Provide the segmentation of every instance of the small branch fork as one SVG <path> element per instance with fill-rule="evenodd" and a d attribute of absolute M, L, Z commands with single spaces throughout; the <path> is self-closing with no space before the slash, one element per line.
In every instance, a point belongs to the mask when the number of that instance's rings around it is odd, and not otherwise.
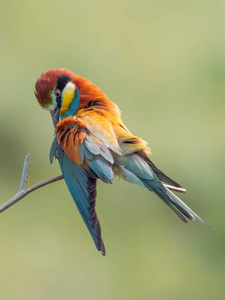
<path fill-rule="evenodd" d="M 31 154 L 27 154 L 25 158 L 22 175 L 20 186 L 18 191 L 16 195 L 8 201 L 1 206 L 0 207 L 0 213 L 7 209 L 19 201 L 30 193 L 44 186 L 49 184 L 63 179 L 64 178 L 63 175 L 61 175 L 45 180 L 30 187 L 24 190 L 27 177 L 27 172 L 30 155 Z"/>

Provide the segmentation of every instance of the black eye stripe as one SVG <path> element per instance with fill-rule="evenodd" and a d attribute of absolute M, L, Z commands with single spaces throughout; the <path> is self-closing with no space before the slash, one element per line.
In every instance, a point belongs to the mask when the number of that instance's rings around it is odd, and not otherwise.
<path fill-rule="evenodd" d="M 72 81 L 70 77 L 66 75 L 63 75 L 58 78 L 55 91 L 58 89 L 62 94 L 62 92 L 63 90 L 66 85 L 69 81 Z"/>
<path fill-rule="evenodd" d="M 55 90 L 55 92 L 54 92 L 56 97 L 57 103 L 57 107 L 60 108 L 61 106 L 61 95 L 63 90 L 68 82 L 72 81 L 70 77 L 66 75 L 61 75 L 63 76 L 59 76 L 59 78 L 58 78 Z"/>

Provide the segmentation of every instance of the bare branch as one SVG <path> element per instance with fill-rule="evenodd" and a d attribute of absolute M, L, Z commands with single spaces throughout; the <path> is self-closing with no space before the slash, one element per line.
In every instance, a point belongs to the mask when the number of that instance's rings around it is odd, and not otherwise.
<path fill-rule="evenodd" d="M 19 201 L 30 193 L 44 186 L 49 184 L 63 179 L 64 178 L 63 175 L 61 175 L 45 180 L 30 187 L 24 190 L 25 185 L 27 176 L 27 171 L 30 154 L 27 154 L 25 158 L 24 164 L 21 181 L 18 193 L 12 198 L 1 206 L 0 207 L 0 213 L 7 209 Z"/>
<path fill-rule="evenodd" d="M 23 170 L 22 175 L 21 181 L 19 189 L 18 193 L 19 192 L 23 191 L 25 186 L 27 175 L 28 164 L 29 162 L 30 154 L 27 154 L 25 158 Z"/>
<path fill-rule="evenodd" d="M 61 175 L 45 180 L 30 187 L 26 189 L 24 189 L 26 181 L 27 175 L 28 164 L 29 162 L 30 154 L 27 154 L 25 158 L 23 169 L 20 186 L 17 194 L 12 198 L 1 206 L 0 207 L 0 213 L 7 209 L 22 199 L 30 193 L 44 186 L 63 179 L 63 175 Z M 181 188 L 179 188 L 164 184 L 165 186 L 171 190 L 177 191 L 178 192 L 185 193 L 186 191 L 185 189 Z"/>

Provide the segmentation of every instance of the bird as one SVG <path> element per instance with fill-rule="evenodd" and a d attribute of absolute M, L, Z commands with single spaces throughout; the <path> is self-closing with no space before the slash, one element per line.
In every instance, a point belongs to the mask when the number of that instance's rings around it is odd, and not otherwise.
<path fill-rule="evenodd" d="M 187 223 L 187 219 L 193 221 L 197 219 L 208 227 L 212 228 L 183 202 L 173 191 L 184 193 L 186 190 L 160 170 L 150 159 L 151 152 L 146 141 L 132 134 L 124 124 L 121 118 L 121 113 L 118 106 L 108 98 L 106 94 L 97 86 L 89 80 L 63 68 L 61 69 L 50 69 L 40 75 L 35 84 L 35 95 L 41 107 L 50 112 L 55 129 L 55 134 L 49 155 L 51 164 L 54 158 L 58 160 L 66 185 L 90 233 L 98 251 L 105 256 L 106 252 L 102 237 L 100 223 L 96 213 L 96 184 L 98 179 L 108 184 L 112 184 L 116 175 L 128 182 L 145 188 L 157 195 L 165 204 L 171 208 L 182 221 Z"/>

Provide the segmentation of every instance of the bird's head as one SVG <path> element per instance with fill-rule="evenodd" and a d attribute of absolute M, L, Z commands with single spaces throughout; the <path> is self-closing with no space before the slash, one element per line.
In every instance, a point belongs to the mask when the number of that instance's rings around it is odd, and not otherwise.
<path fill-rule="evenodd" d="M 46 109 L 50 111 L 52 116 L 54 125 L 58 124 L 59 117 L 63 118 L 70 115 L 73 115 L 78 108 L 80 95 L 79 90 L 75 84 L 77 76 L 71 72 L 65 69 L 50 69 L 42 74 L 38 79 L 35 85 L 35 94 L 38 101 L 41 106 Z"/>
<path fill-rule="evenodd" d="M 104 111 L 110 111 L 110 115 L 118 117 L 120 116 L 120 112 L 116 104 L 110 101 L 97 85 L 95 85 L 89 80 L 79 76 L 66 69 L 50 69 L 42 74 L 38 79 L 35 85 L 35 95 L 40 105 L 45 109 L 49 110 L 52 116 L 53 122 L 55 126 L 59 122 L 59 118 L 62 119 L 68 116 L 72 116 L 81 108 L 95 107 Z"/>

